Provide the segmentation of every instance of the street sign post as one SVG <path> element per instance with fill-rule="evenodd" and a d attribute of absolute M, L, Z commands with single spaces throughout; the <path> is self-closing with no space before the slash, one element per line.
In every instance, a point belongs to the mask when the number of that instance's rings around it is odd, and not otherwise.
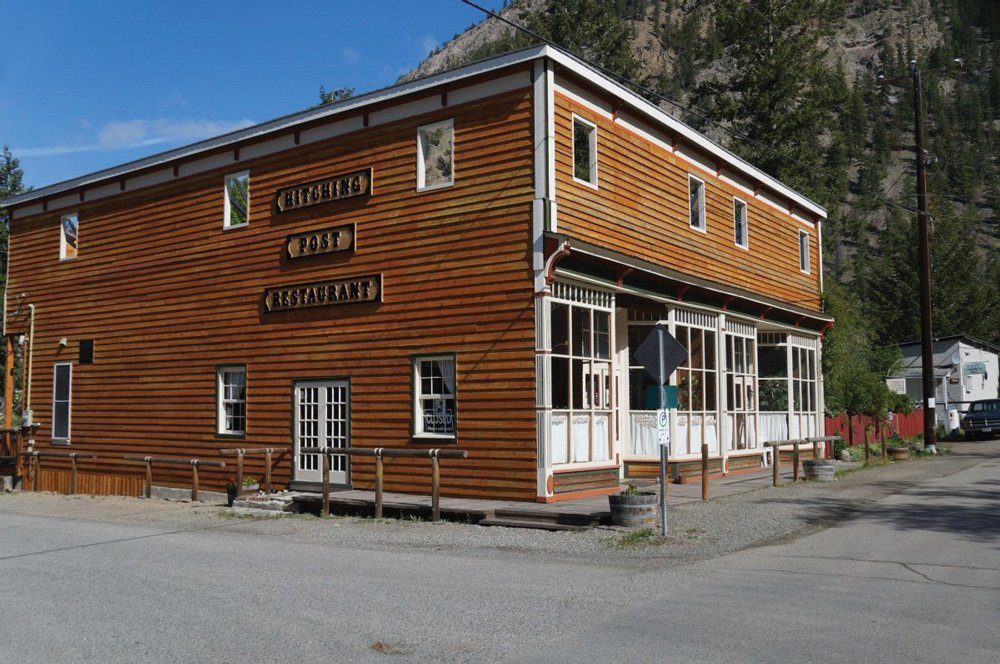
<path fill-rule="evenodd" d="M 661 536 L 667 536 L 667 497 L 666 472 L 670 445 L 668 408 L 677 408 L 677 387 L 664 385 L 669 381 L 669 377 L 688 357 L 687 349 L 669 333 L 665 325 L 658 323 L 635 351 L 635 357 L 656 381 L 659 393 L 659 409 L 657 415 L 657 434 L 661 452 L 660 456 Z"/>

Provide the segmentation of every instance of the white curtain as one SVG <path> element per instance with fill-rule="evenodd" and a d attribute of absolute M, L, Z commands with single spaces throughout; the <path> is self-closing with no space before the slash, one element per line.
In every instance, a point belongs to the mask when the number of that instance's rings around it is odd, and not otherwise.
<path fill-rule="evenodd" d="M 785 440 L 789 439 L 789 426 L 787 412 L 775 413 L 760 413 L 760 424 L 761 438 L 762 442 Z"/>
<path fill-rule="evenodd" d="M 553 464 L 563 464 L 568 463 L 568 446 L 567 448 L 569 417 L 566 413 L 552 413 L 551 435 L 552 461 Z"/>
<path fill-rule="evenodd" d="M 606 414 L 597 412 L 594 416 L 594 422 L 593 431 L 594 435 L 593 448 L 593 461 L 606 461 L 610 459 L 609 442 L 609 427 L 610 417 Z"/>
<path fill-rule="evenodd" d="M 655 456 L 659 454 L 657 422 L 657 413 L 649 411 L 635 412 L 630 413 L 630 453 L 637 456 Z"/>
<path fill-rule="evenodd" d="M 590 418 L 589 414 L 575 414 L 572 416 L 571 429 L 572 462 L 585 462 L 590 461 Z"/>

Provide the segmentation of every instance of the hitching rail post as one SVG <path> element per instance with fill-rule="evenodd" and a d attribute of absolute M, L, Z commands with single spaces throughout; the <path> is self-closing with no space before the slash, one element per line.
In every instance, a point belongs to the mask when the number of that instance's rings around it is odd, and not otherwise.
<path fill-rule="evenodd" d="M 322 454 L 322 473 L 323 477 L 322 498 L 322 509 L 321 516 L 326 517 L 330 515 L 330 479 L 331 461 L 329 453 Z"/>
<path fill-rule="evenodd" d="M 265 492 L 270 495 L 272 492 L 272 454 L 273 450 L 271 448 L 267 448 L 265 455 Z"/>
<path fill-rule="evenodd" d="M 245 449 L 239 448 L 236 455 L 237 457 L 236 486 L 237 495 L 242 495 L 243 489 L 243 465 Z"/>
<path fill-rule="evenodd" d="M 800 454 L 799 449 L 800 441 L 793 441 L 793 482 L 797 482 L 800 481 Z"/>
<path fill-rule="evenodd" d="M 146 479 L 145 496 L 147 499 L 151 498 L 152 474 L 152 457 L 148 456 L 144 458 L 144 460 L 146 465 L 145 469 L 146 473 Z"/>
<path fill-rule="evenodd" d="M 819 441 L 813 439 L 812 444 L 813 448 L 812 459 L 819 459 Z"/>
<path fill-rule="evenodd" d="M 437 523 L 440 519 L 440 477 L 439 460 L 438 456 L 440 449 L 433 449 L 429 451 L 432 464 L 432 521 Z"/>
<path fill-rule="evenodd" d="M 383 515 L 383 501 L 384 479 L 384 466 L 383 461 L 382 448 L 376 448 L 374 454 L 376 461 L 375 494 L 375 519 L 381 519 Z"/>
<path fill-rule="evenodd" d="M 772 458 L 773 486 L 778 487 L 780 483 L 780 447 L 777 445 L 772 443 L 768 443 L 772 448 L 773 453 Z"/>
<path fill-rule="evenodd" d="M 32 453 L 32 464 L 34 468 L 33 491 L 38 493 L 40 482 L 40 462 L 39 453 L 36 451 Z"/>
<path fill-rule="evenodd" d="M 160 463 L 184 465 L 190 465 L 192 468 L 192 484 L 191 497 L 192 501 L 198 500 L 198 487 L 199 483 L 198 470 L 198 465 L 206 465 L 218 467 L 225 467 L 225 462 L 221 461 L 207 461 L 196 459 L 170 458 L 162 457 L 126 455 L 121 458 L 131 461 L 137 461 L 145 463 L 146 479 L 145 498 L 151 498 L 152 480 L 152 464 L 155 462 Z"/>
<path fill-rule="evenodd" d="M 77 492 L 77 470 L 76 453 L 70 453 L 71 468 L 70 489 L 70 495 L 75 495 Z"/>
<path fill-rule="evenodd" d="M 703 443 L 701 447 L 701 486 L 702 500 L 706 502 L 709 498 L 709 445 Z"/>

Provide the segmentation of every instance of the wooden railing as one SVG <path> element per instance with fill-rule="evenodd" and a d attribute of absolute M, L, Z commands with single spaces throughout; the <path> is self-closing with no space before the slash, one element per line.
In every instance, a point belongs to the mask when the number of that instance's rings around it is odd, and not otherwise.
<path fill-rule="evenodd" d="M 130 461 L 145 462 L 146 483 L 145 488 L 145 498 L 151 498 L 152 480 L 152 463 L 183 465 L 190 465 L 192 469 L 192 478 L 191 501 L 197 501 L 199 492 L 199 479 L 198 470 L 199 466 L 225 467 L 225 461 L 203 460 L 195 458 L 190 459 L 172 458 L 134 455 L 126 455 L 121 458 Z"/>
<path fill-rule="evenodd" d="M 70 452 L 40 451 L 20 452 L 18 456 L 29 458 L 28 475 L 32 478 L 32 488 L 35 492 L 39 491 L 41 463 L 41 458 L 69 458 L 71 463 L 69 495 L 73 495 L 77 493 L 78 482 L 77 459 L 94 459 L 98 456 L 93 454 Z"/>
<path fill-rule="evenodd" d="M 803 439 L 794 439 L 764 442 L 764 448 L 772 448 L 772 462 L 773 484 L 776 487 L 780 485 L 780 447 L 793 445 L 793 481 L 798 482 L 800 478 L 800 445 L 812 444 L 812 458 L 819 459 L 824 457 L 820 450 L 820 443 L 830 442 L 840 440 L 840 436 L 825 436 L 823 437 L 811 437 Z"/>
<path fill-rule="evenodd" d="M 299 450 L 301 454 L 323 454 L 323 499 L 322 514 L 327 517 L 330 512 L 330 455 L 368 456 L 376 458 L 375 507 L 375 518 L 382 519 L 383 505 L 383 486 L 384 482 L 383 465 L 383 457 L 408 458 L 430 458 L 432 466 L 432 519 L 435 523 L 440 520 L 440 475 L 439 458 L 468 458 L 468 451 L 456 449 L 436 449 L 380 448 L 332 448 L 304 447 Z"/>
<path fill-rule="evenodd" d="M 272 481 L 273 455 L 276 453 L 280 455 L 287 451 L 286 449 L 266 448 L 234 448 L 218 450 L 220 454 L 226 456 L 237 456 L 237 461 L 236 478 L 235 483 L 238 491 L 242 491 L 243 483 L 243 468 L 244 456 L 249 455 L 256 455 L 263 454 L 265 458 L 264 492 L 268 494 L 272 493 Z"/>

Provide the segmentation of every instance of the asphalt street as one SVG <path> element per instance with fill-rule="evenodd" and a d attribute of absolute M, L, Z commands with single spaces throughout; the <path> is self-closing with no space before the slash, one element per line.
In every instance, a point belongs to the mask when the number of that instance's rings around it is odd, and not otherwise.
<path fill-rule="evenodd" d="M 294 538 L 245 532 L 240 520 L 215 517 L 180 523 L 102 520 L 0 511 L 0 644 L 5 662 L 367 662 L 371 661 L 706 662 L 994 662 L 1000 660 L 1000 458 L 985 456 L 974 465 L 872 503 L 832 527 L 795 540 L 682 566 L 654 559 L 617 566 L 498 548 L 485 555 L 450 546 L 375 549 L 338 543 L 336 537 Z M 334 528 L 337 523 L 315 520 L 299 528 Z"/>

